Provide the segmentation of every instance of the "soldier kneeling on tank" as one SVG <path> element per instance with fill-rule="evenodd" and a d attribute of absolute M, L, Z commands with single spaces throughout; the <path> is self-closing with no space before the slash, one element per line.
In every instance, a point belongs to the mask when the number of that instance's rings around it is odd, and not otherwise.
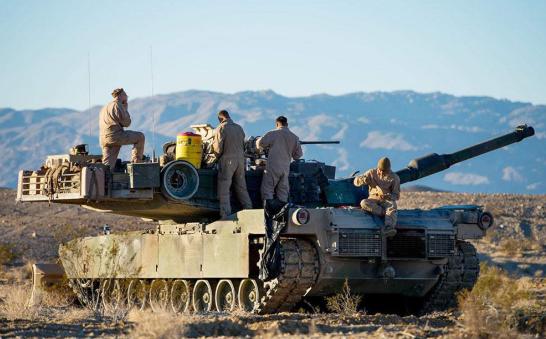
<path fill-rule="evenodd" d="M 392 172 L 389 158 L 385 157 L 379 160 L 376 169 L 370 169 L 362 175 L 354 177 L 354 186 L 360 186 L 367 185 L 369 190 L 369 195 L 368 199 L 363 199 L 360 204 L 362 209 L 372 214 L 379 216 L 384 217 L 384 227 L 383 232 L 386 237 L 392 237 L 396 235 L 397 207 L 396 202 L 399 198 L 400 194 L 400 179 L 397 174 Z"/>
<path fill-rule="evenodd" d="M 100 142 L 103 157 L 102 162 L 113 170 L 122 145 L 133 145 L 131 156 L 131 162 L 134 163 L 142 162 L 145 143 L 145 137 L 142 132 L 127 130 L 123 129 L 131 125 L 131 118 L 128 109 L 128 97 L 123 88 L 117 88 L 112 93 L 113 100 L 101 109 L 99 118 Z"/>

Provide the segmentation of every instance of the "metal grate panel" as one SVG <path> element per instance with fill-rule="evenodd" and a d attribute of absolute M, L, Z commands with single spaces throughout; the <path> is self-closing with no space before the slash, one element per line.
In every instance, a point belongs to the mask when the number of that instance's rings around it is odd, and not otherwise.
<path fill-rule="evenodd" d="M 339 255 L 344 256 L 381 257 L 381 247 L 382 243 L 379 231 L 369 230 L 362 230 L 340 229 L 339 236 Z"/>
<path fill-rule="evenodd" d="M 452 234 L 428 234 L 428 257 L 444 257 L 451 256 L 455 254 L 455 236 Z"/>
<path fill-rule="evenodd" d="M 426 258 L 426 239 L 423 230 L 398 230 L 397 234 L 393 237 L 387 239 L 387 256 L 393 258 Z"/>

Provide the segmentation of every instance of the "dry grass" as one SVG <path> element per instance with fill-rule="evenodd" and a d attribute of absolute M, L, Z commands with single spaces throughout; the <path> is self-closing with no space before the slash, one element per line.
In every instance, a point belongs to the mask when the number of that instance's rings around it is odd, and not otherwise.
<path fill-rule="evenodd" d="M 468 333 L 473 336 L 482 338 L 497 337 L 512 337 L 517 335 L 517 330 L 522 330 L 527 326 L 522 326 L 521 321 L 534 324 L 534 328 L 525 328 L 525 330 L 537 334 L 544 334 L 544 327 L 546 323 L 546 308 L 538 303 L 536 295 L 533 291 L 536 287 L 535 283 L 529 278 L 514 279 L 499 269 L 482 264 L 480 277 L 472 291 L 462 293 L 459 297 L 459 303 L 462 314 L 462 321 Z"/>
<path fill-rule="evenodd" d="M 519 257 L 523 256 L 525 252 L 530 251 L 539 251 L 542 249 L 542 245 L 540 242 L 532 240 L 524 239 L 507 238 L 501 240 L 499 244 L 499 250 L 504 254 L 510 256 L 515 256 Z"/>
<path fill-rule="evenodd" d="M 0 315 L 10 320 L 17 319 L 27 319 L 31 320 L 36 318 L 39 314 L 40 309 L 36 307 L 28 307 L 28 302 L 30 294 L 31 288 L 29 285 L 13 285 L 8 287 L 3 287 L 2 291 L 2 299 L 0 303 Z"/>
<path fill-rule="evenodd" d="M 129 313 L 128 320 L 136 324 L 131 334 L 131 337 L 140 338 L 163 338 L 178 337 L 180 333 L 184 330 L 184 323 L 179 323 L 174 315 L 169 313 L 161 313 L 163 314 L 138 311 L 134 310 Z"/>
<path fill-rule="evenodd" d="M 361 296 L 352 294 L 347 278 L 343 285 L 342 291 L 330 297 L 326 298 L 328 310 L 335 313 L 345 315 L 352 315 L 358 312 L 358 306 L 362 300 Z"/>
<path fill-rule="evenodd" d="M 74 304 L 74 297 L 72 293 L 63 286 L 48 289 L 47 293 L 43 293 L 40 304 L 29 306 L 29 302 L 32 288 L 31 284 L 25 284 L 19 281 L 19 283 L 0 286 L 0 316 L 10 320 L 19 319 L 34 320 L 39 318 L 57 316 L 64 319 L 66 311 L 76 310 L 76 307 L 68 307 Z M 68 312 L 71 318 L 74 316 L 73 312 Z M 81 314 L 90 312 L 75 312 Z"/>
<path fill-rule="evenodd" d="M 137 338 L 170 338 L 179 337 L 228 336 L 239 337 L 252 336 L 253 332 L 244 325 L 241 320 L 229 318 L 221 315 L 178 315 L 170 313 L 155 313 L 134 310 L 129 313 L 128 320 L 135 324 L 129 336 Z"/>

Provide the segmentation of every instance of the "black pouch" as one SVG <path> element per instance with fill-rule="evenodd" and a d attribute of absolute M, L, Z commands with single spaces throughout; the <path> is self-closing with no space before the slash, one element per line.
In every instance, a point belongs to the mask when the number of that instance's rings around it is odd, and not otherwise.
<path fill-rule="evenodd" d="M 288 218 L 288 211 L 290 204 L 275 199 L 271 199 L 265 201 L 264 208 L 265 238 L 264 249 L 262 253 L 259 278 L 264 281 L 272 280 L 280 274 L 280 242 L 279 238 L 282 231 L 286 226 Z"/>

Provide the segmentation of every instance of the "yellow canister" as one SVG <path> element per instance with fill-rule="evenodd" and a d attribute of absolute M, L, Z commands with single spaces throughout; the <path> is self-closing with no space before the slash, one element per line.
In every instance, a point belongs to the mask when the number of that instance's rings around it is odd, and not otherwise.
<path fill-rule="evenodd" d="M 176 160 L 184 160 L 192 164 L 195 168 L 199 169 L 201 165 L 202 153 L 202 139 L 200 135 L 190 132 L 181 133 L 177 136 L 176 151 Z"/>

